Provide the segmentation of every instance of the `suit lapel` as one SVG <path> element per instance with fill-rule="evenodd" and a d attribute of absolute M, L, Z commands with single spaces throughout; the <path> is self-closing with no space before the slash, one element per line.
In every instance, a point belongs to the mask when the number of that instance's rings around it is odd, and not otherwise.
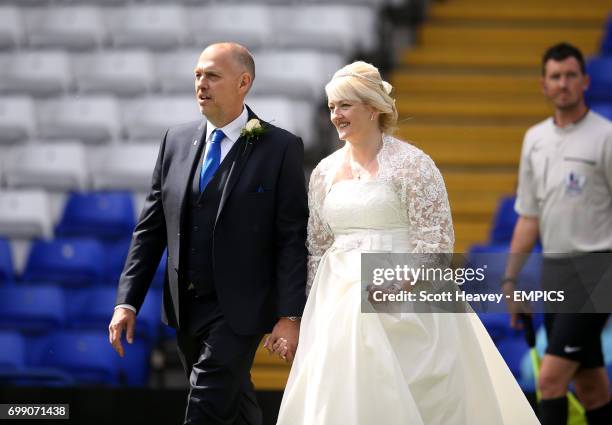
<path fill-rule="evenodd" d="M 205 144 L 206 124 L 205 118 L 198 126 L 195 131 L 185 154 L 184 161 L 185 166 L 183 169 L 183 174 L 180 181 L 183 182 L 187 182 L 179 200 L 180 209 L 180 213 L 179 217 L 183 217 L 183 211 L 185 204 L 185 200 L 192 185 L 192 177 L 195 169 L 197 169 L 200 157 Z"/>
<path fill-rule="evenodd" d="M 238 150 L 233 162 L 225 185 L 220 200 L 215 221 L 215 226 L 219 217 L 232 190 L 236 184 L 243 169 L 249 157 L 253 147 L 253 141 L 247 141 L 246 138 L 241 136 L 236 142 L 240 146 L 237 146 Z M 248 112 L 248 120 L 255 119 L 259 118 L 253 113 L 249 107 L 245 105 Z"/>

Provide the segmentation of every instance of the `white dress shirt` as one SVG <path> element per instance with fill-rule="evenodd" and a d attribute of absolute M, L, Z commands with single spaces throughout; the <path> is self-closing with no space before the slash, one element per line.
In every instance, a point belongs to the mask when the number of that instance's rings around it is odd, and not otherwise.
<path fill-rule="evenodd" d="M 221 143 L 221 156 L 220 161 L 221 163 L 240 136 L 241 131 L 245 127 L 248 120 L 248 110 L 243 105 L 243 109 L 240 115 L 234 120 L 225 126 L 219 129 L 223 132 L 225 136 Z M 211 122 L 207 120 L 206 131 L 206 140 L 209 141 L 212 133 L 216 128 Z M 127 304 L 120 304 L 114 307 L 116 308 L 126 308 L 136 313 L 137 311 L 134 306 Z M 203 163 L 210 148 L 210 143 L 207 143 L 205 152 L 202 159 Z"/>

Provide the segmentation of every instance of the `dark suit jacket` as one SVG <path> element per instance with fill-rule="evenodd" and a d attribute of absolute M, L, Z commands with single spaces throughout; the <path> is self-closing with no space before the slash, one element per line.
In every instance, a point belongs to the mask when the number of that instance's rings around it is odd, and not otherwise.
<path fill-rule="evenodd" d="M 215 286 L 220 306 L 232 330 L 239 334 L 255 334 L 268 332 L 279 317 L 301 315 L 305 303 L 307 198 L 303 169 L 303 145 L 301 139 L 284 130 L 262 121 L 266 131 L 258 140 L 247 141 L 243 136 L 236 142 L 241 144 L 223 191 L 213 232 L 213 262 Z M 125 266 L 120 279 L 116 304 L 126 303 L 140 309 L 164 249 L 168 247 L 168 262 L 164 287 L 162 321 L 175 328 L 181 328 L 181 297 L 185 296 L 180 277 L 181 236 L 186 230 L 184 226 L 187 194 L 201 155 L 206 124 L 205 120 L 169 128 L 163 139 L 152 179 L 152 186 L 134 233 Z M 257 118 L 249 108 L 249 119 Z"/>

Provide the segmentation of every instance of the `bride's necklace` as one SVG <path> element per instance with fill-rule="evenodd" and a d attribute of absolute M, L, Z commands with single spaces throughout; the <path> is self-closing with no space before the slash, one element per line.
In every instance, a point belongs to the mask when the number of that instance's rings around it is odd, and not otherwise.
<path fill-rule="evenodd" d="M 382 142 L 378 148 L 376 153 L 372 159 L 362 166 L 356 161 L 352 159 L 352 158 L 349 152 L 349 158 L 348 158 L 351 171 L 352 175 L 358 180 L 362 180 L 362 175 L 365 175 L 365 173 L 370 174 L 369 169 L 370 165 L 376 160 L 382 146 Z"/>

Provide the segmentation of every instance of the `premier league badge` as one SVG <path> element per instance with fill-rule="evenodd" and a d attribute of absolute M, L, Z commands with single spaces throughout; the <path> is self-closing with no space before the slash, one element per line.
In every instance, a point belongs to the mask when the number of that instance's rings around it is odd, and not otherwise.
<path fill-rule="evenodd" d="M 571 196 L 576 196 L 580 195 L 583 191 L 584 186 L 586 182 L 586 176 L 575 173 L 577 172 L 570 171 L 567 175 L 565 179 L 566 189 L 566 195 Z"/>

